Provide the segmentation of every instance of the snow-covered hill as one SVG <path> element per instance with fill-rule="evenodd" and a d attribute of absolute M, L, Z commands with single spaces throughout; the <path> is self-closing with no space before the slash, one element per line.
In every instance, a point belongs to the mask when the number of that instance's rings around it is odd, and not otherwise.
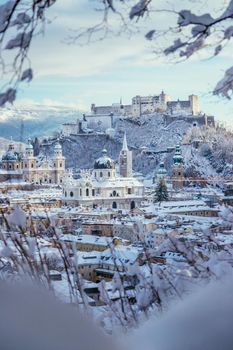
<path fill-rule="evenodd" d="M 152 177 L 158 166 L 160 161 L 164 161 L 168 171 L 171 167 L 172 153 L 146 154 L 143 150 L 143 146 L 156 151 L 164 151 L 169 147 L 175 147 L 177 143 L 181 143 L 184 134 L 190 126 L 190 124 L 178 120 L 166 127 L 161 114 L 155 114 L 140 117 L 140 119 L 124 119 L 117 121 L 116 128 L 116 133 L 114 139 L 110 138 L 106 135 L 96 135 L 90 134 L 73 136 L 68 138 L 62 138 L 60 141 L 63 146 L 64 155 L 66 156 L 66 166 L 78 169 L 87 168 L 92 168 L 94 163 L 95 159 L 99 157 L 103 148 L 107 149 L 109 155 L 117 162 L 119 153 L 121 149 L 124 132 L 126 131 L 128 143 L 133 151 L 133 167 L 135 171 L 139 171 L 148 176 Z M 53 150 L 53 144 L 43 148 L 45 153 L 52 155 Z"/>

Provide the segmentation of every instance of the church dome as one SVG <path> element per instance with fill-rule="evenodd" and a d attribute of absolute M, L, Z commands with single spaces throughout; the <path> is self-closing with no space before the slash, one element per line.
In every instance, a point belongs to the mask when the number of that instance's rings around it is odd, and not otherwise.
<path fill-rule="evenodd" d="M 20 160 L 19 154 L 16 152 L 9 150 L 8 150 L 2 158 L 3 161 L 16 161 Z"/>
<path fill-rule="evenodd" d="M 107 156 L 107 152 L 105 148 L 102 152 L 102 156 L 95 161 L 94 165 L 94 169 L 115 169 L 115 164 L 113 160 L 109 157 Z"/>
<path fill-rule="evenodd" d="M 33 145 L 32 147 L 31 139 L 28 139 L 28 140 L 27 144 L 25 148 L 27 149 L 25 150 L 33 150 Z"/>
<path fill-rule="evenodd" d="M 63 147 L 59 144 L 61 143 L 57 143 L 54 148 L 56 150 L 61 150 L 62 148 Z"/>
<path fill-rule="evenodd" d="M 167 172 L 165 166 L 163 162 L 162 162 L 159 164 L 158 175 L 167 175 Z"/>

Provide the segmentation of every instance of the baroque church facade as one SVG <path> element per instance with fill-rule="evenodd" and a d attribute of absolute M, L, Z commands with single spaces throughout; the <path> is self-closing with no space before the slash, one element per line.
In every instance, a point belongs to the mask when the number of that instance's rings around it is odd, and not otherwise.
<path fill-rule="evenodd" d="M 126 135 L 124 135 L 123 146 L 119 156 L 119 174 L 116 173 L 116 168 L 115 163 L 107 154 L 105 148 L 102 152 L 102 156 L 95 161 L 93 170 L 82 170 L 80 179 L 74 179 L 71 172 L 67 172 L 63 185 L 63 195 L 62 200 L 64 205 L 76 206 L 81 205 L 88 207 L 102 207 L 116 209 L 134 209 L 135 207 L 140 205 L 144 197 L 144 186 L 142 182 L 132 176 L 132 152 L 128 148 L 126 139 Z"/>
<path fill-rule="evenodd" d="M 53 158 L 40 160 L 40 158 L 33 155 L 33 147 L 30 141 L 26 147 L 25 154 L 22 160 L 23 179 L 28 182 L 38 184 L 62 184 L 64 176 L 65 170 L 65 158 L 62 154 L 62 148 L 60 144 L 56 144 L 54 148 L 54 154 Z"/>
<path fill-rule="evenodd" d="M 16 152 L 15 147 L 13 143 L 10 144 L 8 150 L 2 158 L 2 170 L 5 174 L 5 180 L 16 178 L 20 179 L 26 182 L 37 184 L 62 184 L 65 172 L 65 158 L 62 153 L 62 148 L 60 144 L 56 144 L 54 148 L 54 154 L 52 158 L 48 159 L 46 158 L 42 159 L 40 156 L 36 157 L 34 155 L 33 147 L 29 139 L 26 146 L 24 155 L 19 152 Z"/>

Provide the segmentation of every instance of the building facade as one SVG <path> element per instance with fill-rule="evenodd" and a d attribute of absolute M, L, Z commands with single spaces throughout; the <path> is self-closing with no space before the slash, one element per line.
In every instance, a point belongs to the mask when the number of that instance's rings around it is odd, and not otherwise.
<path fill-rule="evenodd" d="M 54 148 L 54 154 L 52 158 L 45 158 L 43 159 L 39 156 L 35 158 L 33 147 L 29 139 L 25 149 L 25 153 L 17 152 L 15 151 L 15 147 L 13 143 L 10 143 L 8 150 L 2 158 L 2 164 L 1 175 L 4 181 L 10 179 L 16 179 L 25 181 L 30 183 L 39 184 L 62 184 L 65 172 L 65 158 L 62 154 L 62 148 L 60 144 L 56 144 Z"/>
<path fill-rule="evenodd" d="M 91 111 L 92 115 L 120 115 L 127 116 L 131 115 L 136 117 L 145 114 L 149 114 L 159 112 L 167 112 L 171 114 L 181 113 L 186 114 L 197 115 L 200 113 L 199 100 L 197 95 L 190 95 L 187 100 L 183 100 L 171 101 L 171 97 L 162 91 L 159 95 L 152 95 L 144 96 L 138 95 L 132 98 L 132 101 L 130 105 L 125 105 L 121 103 L 115 103 L 111 105 L 107 106 L 97 106 L 94 104 L 91 105 Z"/>
<path fill-rule="evenodd" d="M 63 196 L 62 200 L 64 205 L 76 206 L 81 205 L 88 207 L 102 207 L 116 209 L 134 209 L 135 207 L 140 205 L 144 197 L 144 184 L 132 176 L 132 155 L 128 148 L 125 135 L 124 137 L 123 146 L 119 158 L 121 163 L 120 170 L 120 174 L 116 174 L 115 162 L 108 156 L 106 150 L 102 150 L 102 156 L 95 161 L 93 170 L 82 170 L 80 179 L 74 179 L 71 172 L 67 172 L 63 185 Z"/>
<path fill-rule="evenodd" d="M 22 159 L 22 165 L 23 179 L 28 182 L 38 184 L 62 184 L 65 172 L 65 158 L 62 154 L 62 148 L 60 144 L 56 144 L 54 148 L 54 153 L 53 158 L 40 160 L 40 158 L 34 156 L 32 143 L 31 145 L 30 140 L 26 147 L 24 156 Z"/>

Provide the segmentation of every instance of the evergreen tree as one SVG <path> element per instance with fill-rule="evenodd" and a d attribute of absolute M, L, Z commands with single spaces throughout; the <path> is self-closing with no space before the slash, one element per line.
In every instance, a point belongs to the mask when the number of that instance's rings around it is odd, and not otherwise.
<path fill-rule="evenodd" d="M 168 193 L 166 183 L 164 178 L 162 176 L 159 180 L 157 187 L 156 186 L 155 201 L 158 202 L 167 201 L 168 199 Z"/>

